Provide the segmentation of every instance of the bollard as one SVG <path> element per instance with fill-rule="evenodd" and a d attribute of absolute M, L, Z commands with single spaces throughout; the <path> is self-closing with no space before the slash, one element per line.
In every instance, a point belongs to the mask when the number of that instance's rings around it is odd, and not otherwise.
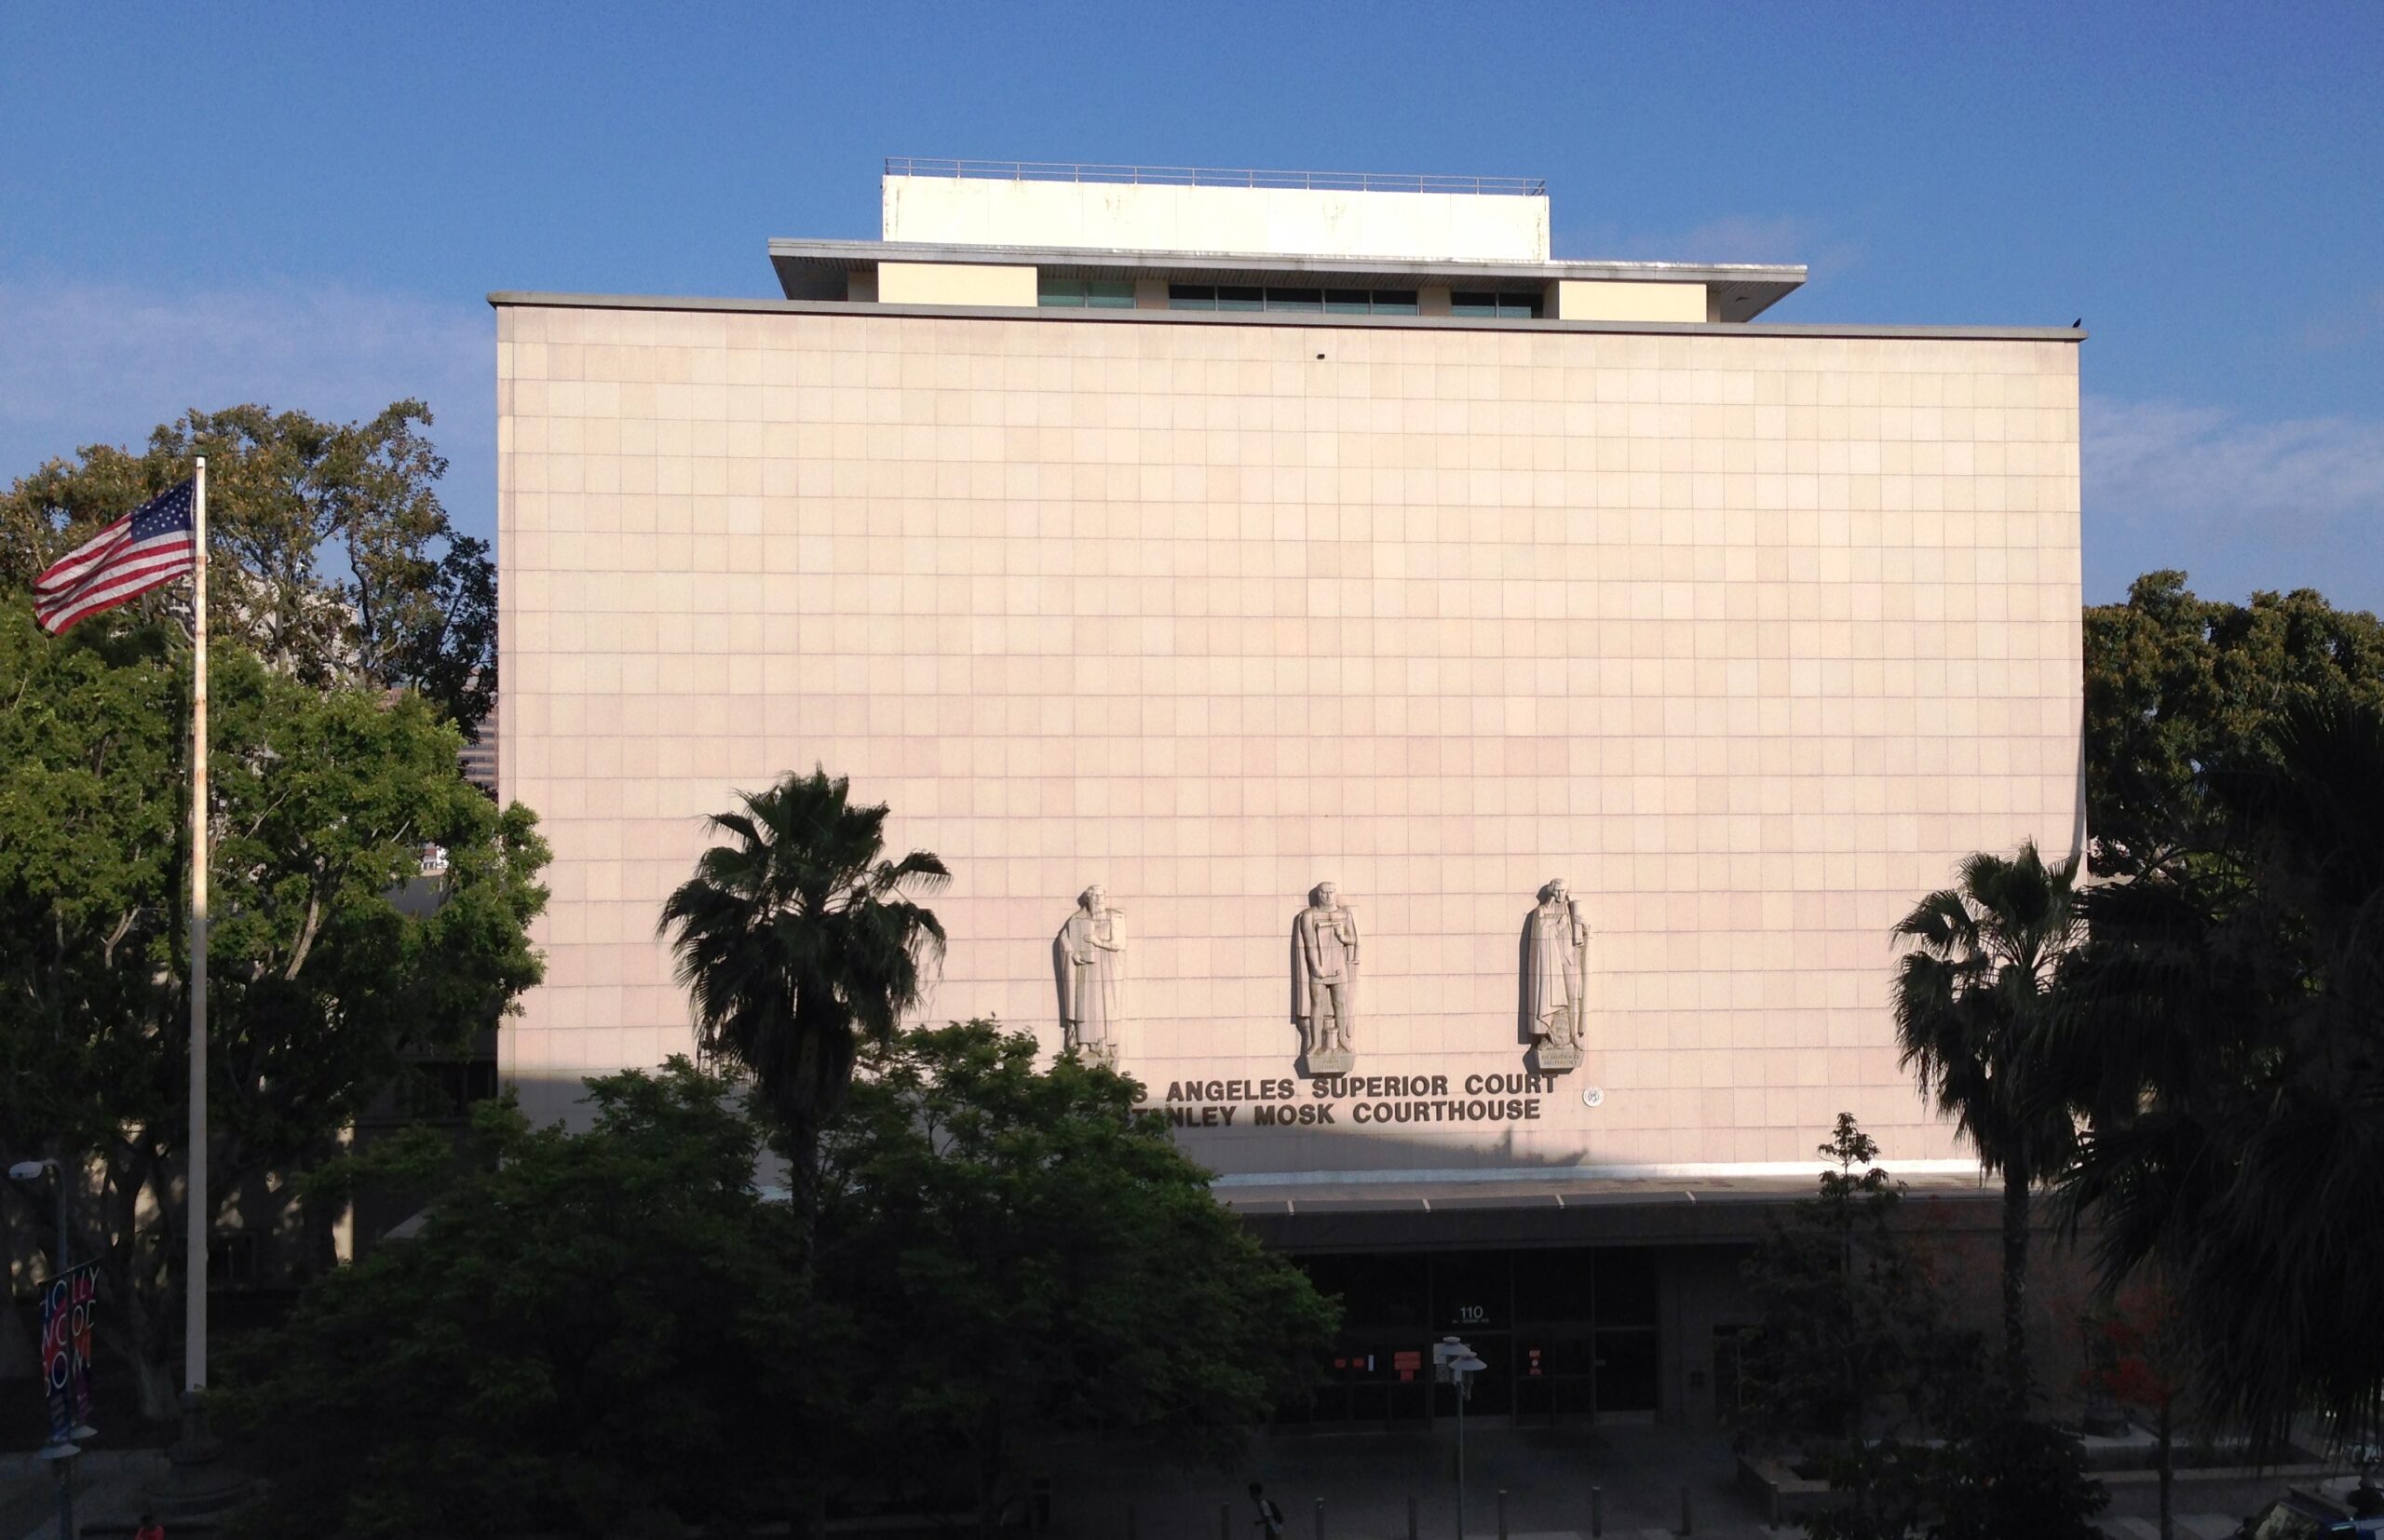
<path fill-rule="evenodd" d="M 1407 1499 L 1407 1540 L 1418 1540 L 1417 1500 L 1412 1493 Z"/>
<path fill-rule="evenodd" d="M 1591 1508 L 1590 1533 L 1593 1540 L 1603 1535 L 1603 1510 L 1602 1489 L 1593 1485 L 1591 1490 Z"/>
<path fill-rule="evenodd" d="M 1315 1500 L 1314 1510 L 1314 1540 L 1325 1540 L 1325 1501 L 1320 1497 Z"/>
<path fill-rule="evenodd" d="M 1221 1540 L 1235 1540 L 1229 1503 L 1220 1503 L 1220 1533 Z"/>
<path fill-rule="evenodd" d="M 1506 1489 L 1498 1489 L 1497 1495 L 1497 1540 L 1509 1540 L 1509 1532 L 1507 1500 L 1508 1493 Z"/>
<path fill-rule="evenodd" d="M 1690 1487 L 1685 1482 L 1681 1489 L 1681 1522 L 1679 1533 L 1684 1536 L 1692 1535 L 1693 1530 Z"/>

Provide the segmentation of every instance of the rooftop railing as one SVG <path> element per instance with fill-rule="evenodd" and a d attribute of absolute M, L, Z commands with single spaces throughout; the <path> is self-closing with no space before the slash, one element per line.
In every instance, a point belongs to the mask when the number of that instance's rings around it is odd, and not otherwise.
<path fill-rule="evenodd" d="M 1536 178 L 1263 169 L 972 160 L 889 155 L 883 163 L 887 176 L 1165 185 L 1546 196 L 1545 180 Z"/>

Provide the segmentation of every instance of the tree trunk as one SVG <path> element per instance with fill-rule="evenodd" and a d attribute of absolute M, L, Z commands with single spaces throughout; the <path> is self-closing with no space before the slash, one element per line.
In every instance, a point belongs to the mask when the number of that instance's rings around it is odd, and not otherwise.
<path fill-rule="evenodd" d="M 799 1236 L 798 1263 L 806 1300 L 810 1301 L 820 1202 L 820 1117 L 806 1108 L 786 1114 L 790 1201 Z M 798 1453 L 794 1482 L 792 1533 L 803 1540 L 826 1540 L 829 1513 L 830 1477 L 820 1459 L 817 1442 L 806 1440 L 810 1447 Z"/>
<path fill-rule="evenodd" d="M 2002 1222 L 2002 1303 L 2005 1341 L 2005 1375 L 2015 1415 L 2025 1413 L 2029 1397 L 2026 1335 L 2025 1295 L 2029 1244 L 2030 1178 L 2025 1164 L 2015 1160 L 2005 1163 Z"/>
<path fill-rule="evenodd" d="M 816 1113 L 806 1110 L 791 1114 L 786 1117 L 790 1199 L 801 1241 L 802 1266 L 807 1271 L 811 1267 L 820 1209 L 820 1119 Z"/>
<path fill-rule="evenodd" d="M 171 1425 L 182 1415 L 177 1365 L 169 1360 L 157 1360 L 142 1355 L 133 1360 L 139 1412 L 143 1422 L 159 1425 Z"/>
<path fill-rule="evenodd" d="M 39 1374 L 39 1357 L 31 1333 L 20 1312 L 13 1309 L 0 1314 L 0 1382 L 36 1379 Z M 16 1242 L 13 1196 L 0 1196 L 0 1279 L 13 1280 L 20 1262 Z M 30 1277 L 30 1261 L 37 1245 L 27 1249 L 24 1260 Z"/>
<path fill-rule="evenodd" d="M 107 1185 L 103 1186 L 104 1242 L 109 1248 L 103 1268 L 115 1298 L 102 1301 L 102 1322 L 119 1317 L 123 1355 L 132 1371 L 142 1418 L 150 1423 L 169 1424 L 180 1419 L 178 1348 L 182 1294 L 177 1287 L 186 1226 L 169 1183 L 156 1180 L 163 1166 L 145 1128 L 118 1146 Z M 141 1219 L 144 1201 L 155 1204 L 155 1247 Z"/>
<path fill-rule="evenodd" d="M 2173 1503 L 2174 1470 L 2173 1449 L 2173 1397 L 2163 1397 L 2160 1403 L 2158 1416 L 2159 1533 L 2161 1540 L 2174 1540 Z"/>
<path fill-rule="evenodd" d="M 982 1540 L 995 1540 L 1000 1530 L 1004 1463 L 1003 1452 L 1003 1432 L 1000 1409 L 996 1405 L 983 1418 L 977 1448 L 978 1506 L 979 1533 Z M 1029 1514 L 1029 1528 L 1034 1527 Z"/>
<path fill-rule="evenodd" d="M 122 1319 L 121 1341 L 124 1360 L 130 1369 L 142 1420 L 155 1424 L 169 1424 L 180 1416 L 173 1335 L 168 1319 L 178 1298 L 172 1288 L 138 1277 L 138 1244 L 124 1248 L 137 1259 L 119 1268 L 106 1268 L 115 1293 L 114 1304 Z"/>

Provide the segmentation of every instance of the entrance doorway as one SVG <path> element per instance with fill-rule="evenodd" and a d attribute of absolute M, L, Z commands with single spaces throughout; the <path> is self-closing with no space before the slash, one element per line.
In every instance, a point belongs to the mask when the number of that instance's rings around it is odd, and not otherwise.
<path fill-rule="evenodd" d="M 1319 1255 L 1296 1258 L 1321 1290 L 1342 1298 L 1345 1324 L 1322 1389 L 1306 1404 L 1280 1409 L 1279 1421 L 1355 1428 L 1406 1425 L 1456 1416 L 1455 1387 L 1430 1383 L 1431 1344 L 1448 1335 L 1468 1343 L 1486 1366 L 1476 1377 L 1466 1415 L 1524 1425 L 1582 1420 L 1651 1421 L 1659 1408 L 1659 1253 L 1647 1248 L 1571 1248 L 1414 1253 Z"/>

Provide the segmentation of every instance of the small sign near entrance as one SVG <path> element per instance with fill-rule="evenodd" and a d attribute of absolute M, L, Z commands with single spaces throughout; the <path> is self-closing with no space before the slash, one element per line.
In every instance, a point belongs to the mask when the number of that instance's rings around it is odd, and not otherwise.
<path fill-rule="evenodd" d="M 1423 1355 L 1420 1350 L 1409 1351 L 1398 1351 L 1393 1354 L 1393 1366 L 1401 1381 L 1413 1381 L 1421 1371 Z"/>

